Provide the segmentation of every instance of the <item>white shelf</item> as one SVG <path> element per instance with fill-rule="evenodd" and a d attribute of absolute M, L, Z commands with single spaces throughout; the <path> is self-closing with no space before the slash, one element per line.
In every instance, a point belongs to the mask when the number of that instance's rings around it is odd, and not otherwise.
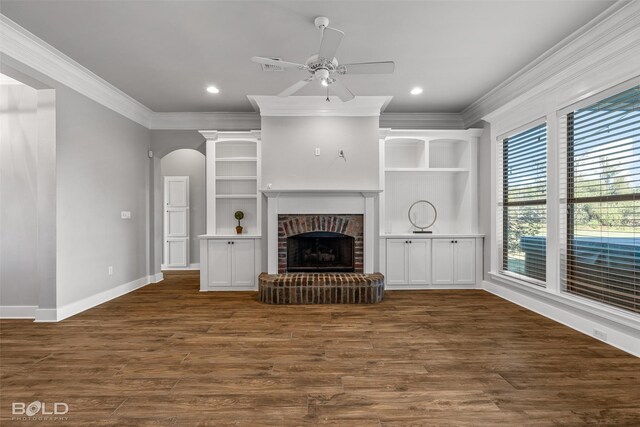
<path fill-rule="evenodd" d="M 216 176 L 216 180 L 229 181 L 254 180 L 258 180 L 256 176 Z"/>
<path fill-rule="evenodd" d="M 450 173 L 469 172 L 469 170 L 464 168 L 386 168 L 384 172 L 403 172 L 436 173 Z"/>
<path fill-rule="evenodd" d="M 220 194 L 215 196 L 218 199 L 250 199 L 257 198 L 257 194 Z"/>
<path fill-rule="evenodd" d="M 257 162 L 257 158 L 255 157 L 228 157 L 224 158 L 216 158 L 216 162 Z"/>

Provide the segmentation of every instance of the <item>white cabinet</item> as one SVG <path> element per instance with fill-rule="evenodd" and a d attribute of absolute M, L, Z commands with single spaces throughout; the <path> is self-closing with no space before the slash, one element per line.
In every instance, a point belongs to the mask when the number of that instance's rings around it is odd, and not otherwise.
<path fill-rule="evenodd" d="M 256 243 L 254 239 L 205 239 L 205 244 L 200 246 L 206 248 L 202 261 L 206 261 L 206 271 L 201 270 L 201 290 L 227 289 L 232 290 L 241 289 L 246 290 L 255 288 L 256 272 Z"/>
<path fill-rule="evenodd" d="M 449 239 L 433 239 L 432 264 L 433 267 L 432 280 L 433 285 L 470 285 L 475 284 L 475 262 L 476 256 L 475 239 L 465 238 L 453 238 Z"/>
<path fill-rule="evenodd" d="M 428 285 L 430 281 L 430 263 L 431 241 L 427 239 L 387 239 L 386 244 L 386 252 L 387 256 L 386 269 L 386 283 L 391 286 L 398 285 Z"/>

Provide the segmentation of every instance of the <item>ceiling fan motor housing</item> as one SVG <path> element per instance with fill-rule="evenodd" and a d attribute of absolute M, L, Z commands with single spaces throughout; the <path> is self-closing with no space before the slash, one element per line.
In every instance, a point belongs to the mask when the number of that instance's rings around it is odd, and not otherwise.
<path fill-rule="evenodd" d="M 329 19 L 326 17 L 317 17 L 314 22 L 315 26 L 319 29 L 323 29 L 329 26 Z"/>

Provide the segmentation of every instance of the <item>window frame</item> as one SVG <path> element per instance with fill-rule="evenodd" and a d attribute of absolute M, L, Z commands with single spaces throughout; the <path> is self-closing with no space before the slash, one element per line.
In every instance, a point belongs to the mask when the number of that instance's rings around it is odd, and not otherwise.
<path fill-rule="evenodd" d="M 574 122 L 574 115 L 576 111 L 589 107 L 601 101 L 640 86 L 636 78 L 631 80 L 611 87 L 596 94 L 583 99 L 557 111 L 557 119 L 566 118 L 564 133 L 562 128 L 558 128 L 558 134 L 559 148 L 566 148 L 566 157 L 560 166 L 565 171 L 562 175 L 563 179 L 559 184 L 565 188 L 565 197 L 560 198 L 560 205 L 564 205 L 565 212 L 563 225 L 565 236 L 560 238 L 559 243 L 563 249 L 563 261 L 559 271 L 561 279 L 559 285 L 559 291 L 563 296 L 597 305 L 613 312 L 620 312 L 634 316 L 639 316 L 640 312 L 629 309 L 597 299 L 582 295 L 578 292 L 573 292 L 568 289 L 571 285 L 572 277 L 576 270 L 575 265 L 577 259 L 574 253 L 574 246 L 570 243 L 575 237 L 575 206 L 580 203 L 604 203 L 626 201 L 632 202 L 640 199 L 637 193 L 632 193 L 583 197 L 576 197 L 575 192 L 576 181 L 574 173 L 575 163 Z"/>
<path fill-rule="evenodd" d="M 500 135 L 496 138 L 499 149 L 499 164 L 501 167 L 497 168 L 497 172 L 498 207 L 499 211 L 496 216 L 498 221 L 497 228 L 500 232 L 499 239 L 497 239 L 498 258 L 498 273 L 503 276 L 509 277 L 526 283 L 533 286 L 537 289 L 546 289 L 548 284 L 548 276 L 545 271 L 545 281 L 540 280 L 529 276 L 505 269 L 505 262 L 507 262 L 508 247 L 507 240 L 508 223 L 505 216 L 508 212 L 508 206 L 545 206 L 545 223 L 547 228 L 547 232 L 545 236 L 545 269 L 547 264 L 549 242 L 548 235 L 549 209 L 549 146 L 550 126 L 546 116 L 544 116 Z M 541 199 L 533 200 L 533 203 L 520 201 L 514 202 L 508 202 L 508 192 L 504 189 L 505 176 L 508 166 L 507 158 L 508 154 L 505 143 L 509 138 L 544 124 L 545 126 L 546 143 L 545 146 L 545 154 L 547 161 L 547 169 L 545 172 L 545 198 L 543 204 Z"/>

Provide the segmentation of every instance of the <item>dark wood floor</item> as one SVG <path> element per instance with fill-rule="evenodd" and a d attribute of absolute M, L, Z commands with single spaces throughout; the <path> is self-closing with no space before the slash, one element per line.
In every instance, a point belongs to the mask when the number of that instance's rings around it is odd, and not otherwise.
<path fill-rule="evenodd" d="M 167 279 L 59 323 L 38 324 L 27 321 L 1 321 L 1 425 L 48 425 L 11 420 L 11 401 L 66 402 L 69 406 L 68 420 L 50 425 L 184 425 L 297 426 L 314 424 L 368 426 L 469 425 L 583 425 L 587 424 L 640 425 L 640 360 L 482 291 L 439 291 L 389 292 L 383 304 L 367 306 L 273 306 L 258 304 L 253 293 L 199 293 L 196 274 L 167 275 Z"/>

